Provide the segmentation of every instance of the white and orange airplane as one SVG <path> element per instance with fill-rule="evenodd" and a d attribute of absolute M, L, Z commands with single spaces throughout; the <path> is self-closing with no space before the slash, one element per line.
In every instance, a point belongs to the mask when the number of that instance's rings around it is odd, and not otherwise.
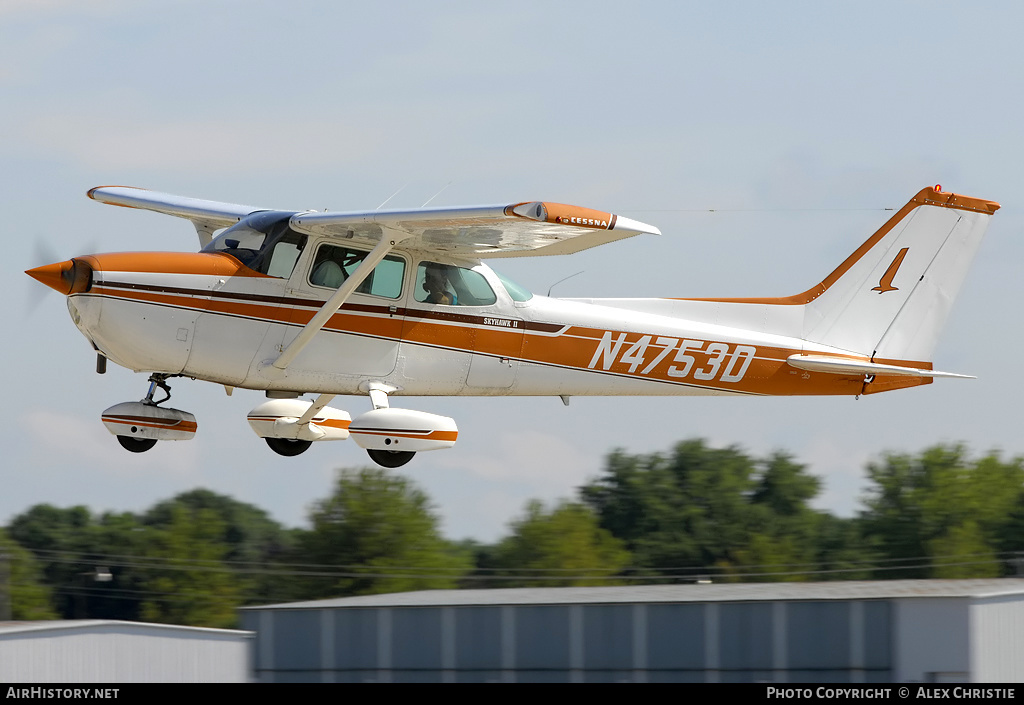
<path fill-rule="evenodd" d="M 301 212 L 270 210 L 175 196 L 136 188 L 109 186 L 89 190 L 89 197 L 107 204 L 151 210 L 187 219 L 197 228 L 202 250 L 197 253 L 121 253 L 88 255 L 28 270 L 29 275 L 66 295 L 72 319 L 98 353 L 97 371 L 103 372 L 107 360 L 150 376 L 147 397 L 106 409 L 101 420 L 127 450 L 142 453 L 160 440 L 192 439 L 197 427 L 193 414 L 161 405 L 171 397 L 167 379 L 185 377 L 265 392 L 269 399 L 247 414 L 253 430 L 281 455 L 298 455 L 314 441 L 353 439 L 384 467 L 399 467 L 417 452 L 452 447 L 459 433 L 452 418 L 389 406 L 389 398 L 402 395 L 559 395 L 565 403 L 574 395 L 861 395 L 927 384 L 935 377 L 964 377 L 932 369 L 931 355 L 950 308 L 997 203 L 924 188 L 821 282 L 803 293 L 781 299 L 557 299 L 532 294 L 483 264 L 493 258 L 567 254 L 658 229 L 611 213 L 546 202 L 477 207 L 355 212 Z M 366 395 L 373 408 L 355 417 L 328 405 L 336 395 Z"/>

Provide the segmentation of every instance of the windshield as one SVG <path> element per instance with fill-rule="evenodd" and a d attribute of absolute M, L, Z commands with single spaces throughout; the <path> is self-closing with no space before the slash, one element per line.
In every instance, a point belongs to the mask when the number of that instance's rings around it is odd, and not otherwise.
<path fill-rule="evenodd" d="M 511 298 L 517 302 L 525 302 L 530 300 L 533 296 L 532 292 L 517 284 L 500 273 L 495 271 L 494 273 L 498 278 Z"/>
<path fill-rule="evenodd" d="M 289 277 L 306 241 L 306 237 L 290 229 L 288 225 L 292 212 L 260 211 L 243 218 L 240 222 L 224 231 L 201 251 L 206 252 L 217 252 L 230 255 L 249 268 L 271 276 L 283 278 Z"/>

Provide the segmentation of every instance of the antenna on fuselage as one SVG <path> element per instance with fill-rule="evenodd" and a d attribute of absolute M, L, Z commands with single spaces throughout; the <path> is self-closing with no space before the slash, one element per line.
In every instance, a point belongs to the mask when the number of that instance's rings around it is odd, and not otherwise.
<path fill-rule="evenodd" d="M 551 292 L 555 286 L 584 272 L 586 270 L 582 270 L 574 274 L 568 276 L 562 279 L 557 281 L 549 287 L 547 294 L 548 298 L 551 296 Z"/>

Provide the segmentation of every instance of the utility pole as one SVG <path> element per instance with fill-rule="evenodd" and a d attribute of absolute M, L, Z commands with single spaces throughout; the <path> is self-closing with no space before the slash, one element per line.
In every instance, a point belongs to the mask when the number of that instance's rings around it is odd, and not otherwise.
<path fill-rule="evenodd" d="M 1015 577 L 1024 577 L 1024 551 L 1017 551 L 1014 558 L 1010 560 L 1015 569 Z"/>

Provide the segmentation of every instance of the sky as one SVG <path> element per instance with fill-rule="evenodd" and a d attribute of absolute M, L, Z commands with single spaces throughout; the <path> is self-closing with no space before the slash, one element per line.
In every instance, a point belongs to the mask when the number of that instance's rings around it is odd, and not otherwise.
<path fill-rule="evenodd" d="M 387 207 L 441 206 L 549 200 L 609 211 L 657 225 L 664 235 L 636 237 L 570 256 L 501 260 L 495 268 L 541 295 L 559 280 L 554 296 L 783 296 L 803 291 L 825 276 L 920 189 L 929 186 L 1001 202 L 935 353 L 935 368 L 979 377 L 861 398 L 573 398 L 568 408 L 557 398 L 403 398 L 402 406 L 454 417 L 461 433 L 454 449 L 422 454 L 399 471 L 431 496 L 447 537 L 491 542 L 503 536 L 530 498 L 556 503 L 599 475 L 608 452 L 665 453 L 678 441 L 696 437 L 761 456 L 783 449 L 824 481 L 815 506 L 846 517 L 855 513 L 866 484 L 865 466 L 888 452 L 915 453 L 936 443 L 962 443 L 974 454 L 1024 455 L 1019 409 L 1020 302 L 1024 301 L 1022 218 L 1024 7 L 1017 3 L 839 2 L 321 2 L 0 0 L 0 205 L 5 213 L 3 391 L 0 524 L 36 504 L 86 505 L 95 511 L 136 511 L 200 486 L 257 505 L 288 526 L 303 526 L 313 503 L 329 494 L 338 468 L 369 464 L 355 443 L 319 443 L 297 459 L 276 456 L 252 433 L 244 417 L 264 396 L 191 380 L 172 383 L 175 406 L 196 414 L 200 431 L 192 442 L 162 443 L 143 455 L 125 453 L 99 422 L 103 408 L 144 397 L 147 377 L 114 366 L 97 376 L 94 353 L 70 320 L 62 297 L 27 278 L 24 269 L 90 252 L 198 249 L 195 232 L 186 220 L 93 203 L 85 191 L 101 184 L 131 185 L 200 198 L 282 209 L 371 210 L 397 192 Z M 356 415 L 370 408 L 366 398 L 337 398 L 332 404 Z"/>

